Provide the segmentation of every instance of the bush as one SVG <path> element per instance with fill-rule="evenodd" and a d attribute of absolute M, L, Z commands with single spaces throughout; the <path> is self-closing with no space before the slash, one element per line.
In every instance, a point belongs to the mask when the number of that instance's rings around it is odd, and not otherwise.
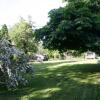
<path fill-rule="evenodd" d="M 0 40 L 0 85 L 2 85 L 9 89 L 14 89 L 21 85 L 21 86 L 25 86 L 28 82 L 26 78 L 26 75 L 29 73 L 33 74 L 33 69 L 31 65 L 29 64 L 28 63 L 28 59 L 24 52 L 19 50 L 20 49 L 18 49 L 8 41 L 6 40 Z"/>

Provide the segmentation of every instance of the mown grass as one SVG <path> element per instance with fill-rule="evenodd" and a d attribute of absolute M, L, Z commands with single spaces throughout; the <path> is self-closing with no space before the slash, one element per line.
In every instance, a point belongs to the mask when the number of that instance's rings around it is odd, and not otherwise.
<path fill-rule="evenodd" d="M 28 87 L 21 88 L 13 92 L 2 89 L 0 91 L 0 100 L 100 100 L 100 64 L 81 64 L 80 62 L 76 62 L 64 61 L 64 62 L 46 63 L 34 63 L 33 65 L 35 69 L 35 73 L 34 78 L 30 80 L 30 83 Z"/>

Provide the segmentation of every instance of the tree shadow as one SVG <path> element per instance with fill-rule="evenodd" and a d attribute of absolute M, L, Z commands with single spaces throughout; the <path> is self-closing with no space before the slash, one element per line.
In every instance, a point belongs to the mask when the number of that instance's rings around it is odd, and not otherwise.
<path fill-rule="evenodd" d="M 46 69 L 46 71 L 44 79 L 49 81 L 47 82 L 49 83 L 47 88 L 50 87 L 48 88 L 52 87 L 56 87 L 60 88 L 60 90 L 52 93 L 52 91 L 50 95 L 50 92 L 46 94 L 49 94 L 49 96 L 45 96 L 45 95 L 43 96 L 41 95 L 30 97 L 29 100 L 66 100 L 64 99 L 69 100 L 100 100 L 100 96 L 99 98 L 100 92 L 100 87 L 99 83 L 97 77 L 99 77 L 100 75 L 100 69 L 99 64 L 79 64 L 81 65 L 77 64 L 79 65 L 66 66 L 68 67 L 64 66 L 63 66 L 59 68 L 55 68 L 57 69 L 53 70 Z M 94 78 L 95 79 L 96 79 L 95 82 L 96 80 L 97 82 L 96 84 L 94 81 Z M 52 83 L 53 81 L 53 85 Z"/>
<path fill-rule="evenodd" d="M 100 69 L 99 64 L 84 64 L 70 65 L 68 66 L 66 62 L 66 65 L 63 65 L 65 62 L 61 63 L 55 63 L 50 65 L 50 63 L 48 64 L 37 64 L 37 67 L 36 64 L 34 65 L 36 70 L 35 76 L 34 77 L 30 82 L 29 86 L 25 88 L 21 88 L 17 90 L 12 92 L 13 91 L 9 92 L 5 91 L 6 92 L 0 92 L 0 100 L 100 100 L 100 83 L 99 79 L 100 75 Z M 52 66 L 56 66 L 58 65 L 61 67 L 54 67 L 54 69 L 52 69 Z M 5 98 L 8 97 L 10 98 Z"/>

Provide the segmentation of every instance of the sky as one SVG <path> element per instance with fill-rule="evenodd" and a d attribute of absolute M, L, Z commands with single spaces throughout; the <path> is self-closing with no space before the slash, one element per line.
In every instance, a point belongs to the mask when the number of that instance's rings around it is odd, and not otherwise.
<path fill-rule="evenodd" d="M 52 9 L 58 8 L 62 6 L 64 6 L 64 3 L 63 5 L 62 0 L 0 0 L 0 25 L 7 24 L 8 26 L 12 26 L 13 25 L 19 21 L 20 17 L 24 17 L 22 18 L 27 19 L 29 15 L 30 16 L 31 16 L 35 26 L 38 27 L 44 26 L 47 23 L 48 19 L 48 12 Z"/>

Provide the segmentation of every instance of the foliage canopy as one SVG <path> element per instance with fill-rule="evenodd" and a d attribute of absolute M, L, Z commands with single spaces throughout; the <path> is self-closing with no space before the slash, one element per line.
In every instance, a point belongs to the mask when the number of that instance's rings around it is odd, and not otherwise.
<path fill-rule="evenodd" d="M 22 18 L 21 18 L 20 22 L 16 24 L 11 28 L 10 35 L 12 40 L 18 48 L 22 49 L 22 51 L 23 49 L 25 53 L 32 52 L 36 52 L 37 50 L 37 45 L 35 41 L 34 40 L 34 35 L 33 26 L 31 22 L 32 21 L 27 21 Z"/>
<path fill-rule="evenodd" d="M 51 49 L 55 49 L 62 51 L 63 49 L 63 51 L 68 49 L 73 50 L 84 51 L 89 50 L 96 51 L 100 50 L 100 14 L 100 0 L 68 0 L 68 4 L 64 7 L 62 9 L 62 7 L 58 9 L 54 9 L 49 12 L 49 17 L 50 19 L 48 23 L 42 28 L 38 29 L 35 31 L 36 39 L 38 40 L 42 40 L 43 42 L 44 47 Z"/>

